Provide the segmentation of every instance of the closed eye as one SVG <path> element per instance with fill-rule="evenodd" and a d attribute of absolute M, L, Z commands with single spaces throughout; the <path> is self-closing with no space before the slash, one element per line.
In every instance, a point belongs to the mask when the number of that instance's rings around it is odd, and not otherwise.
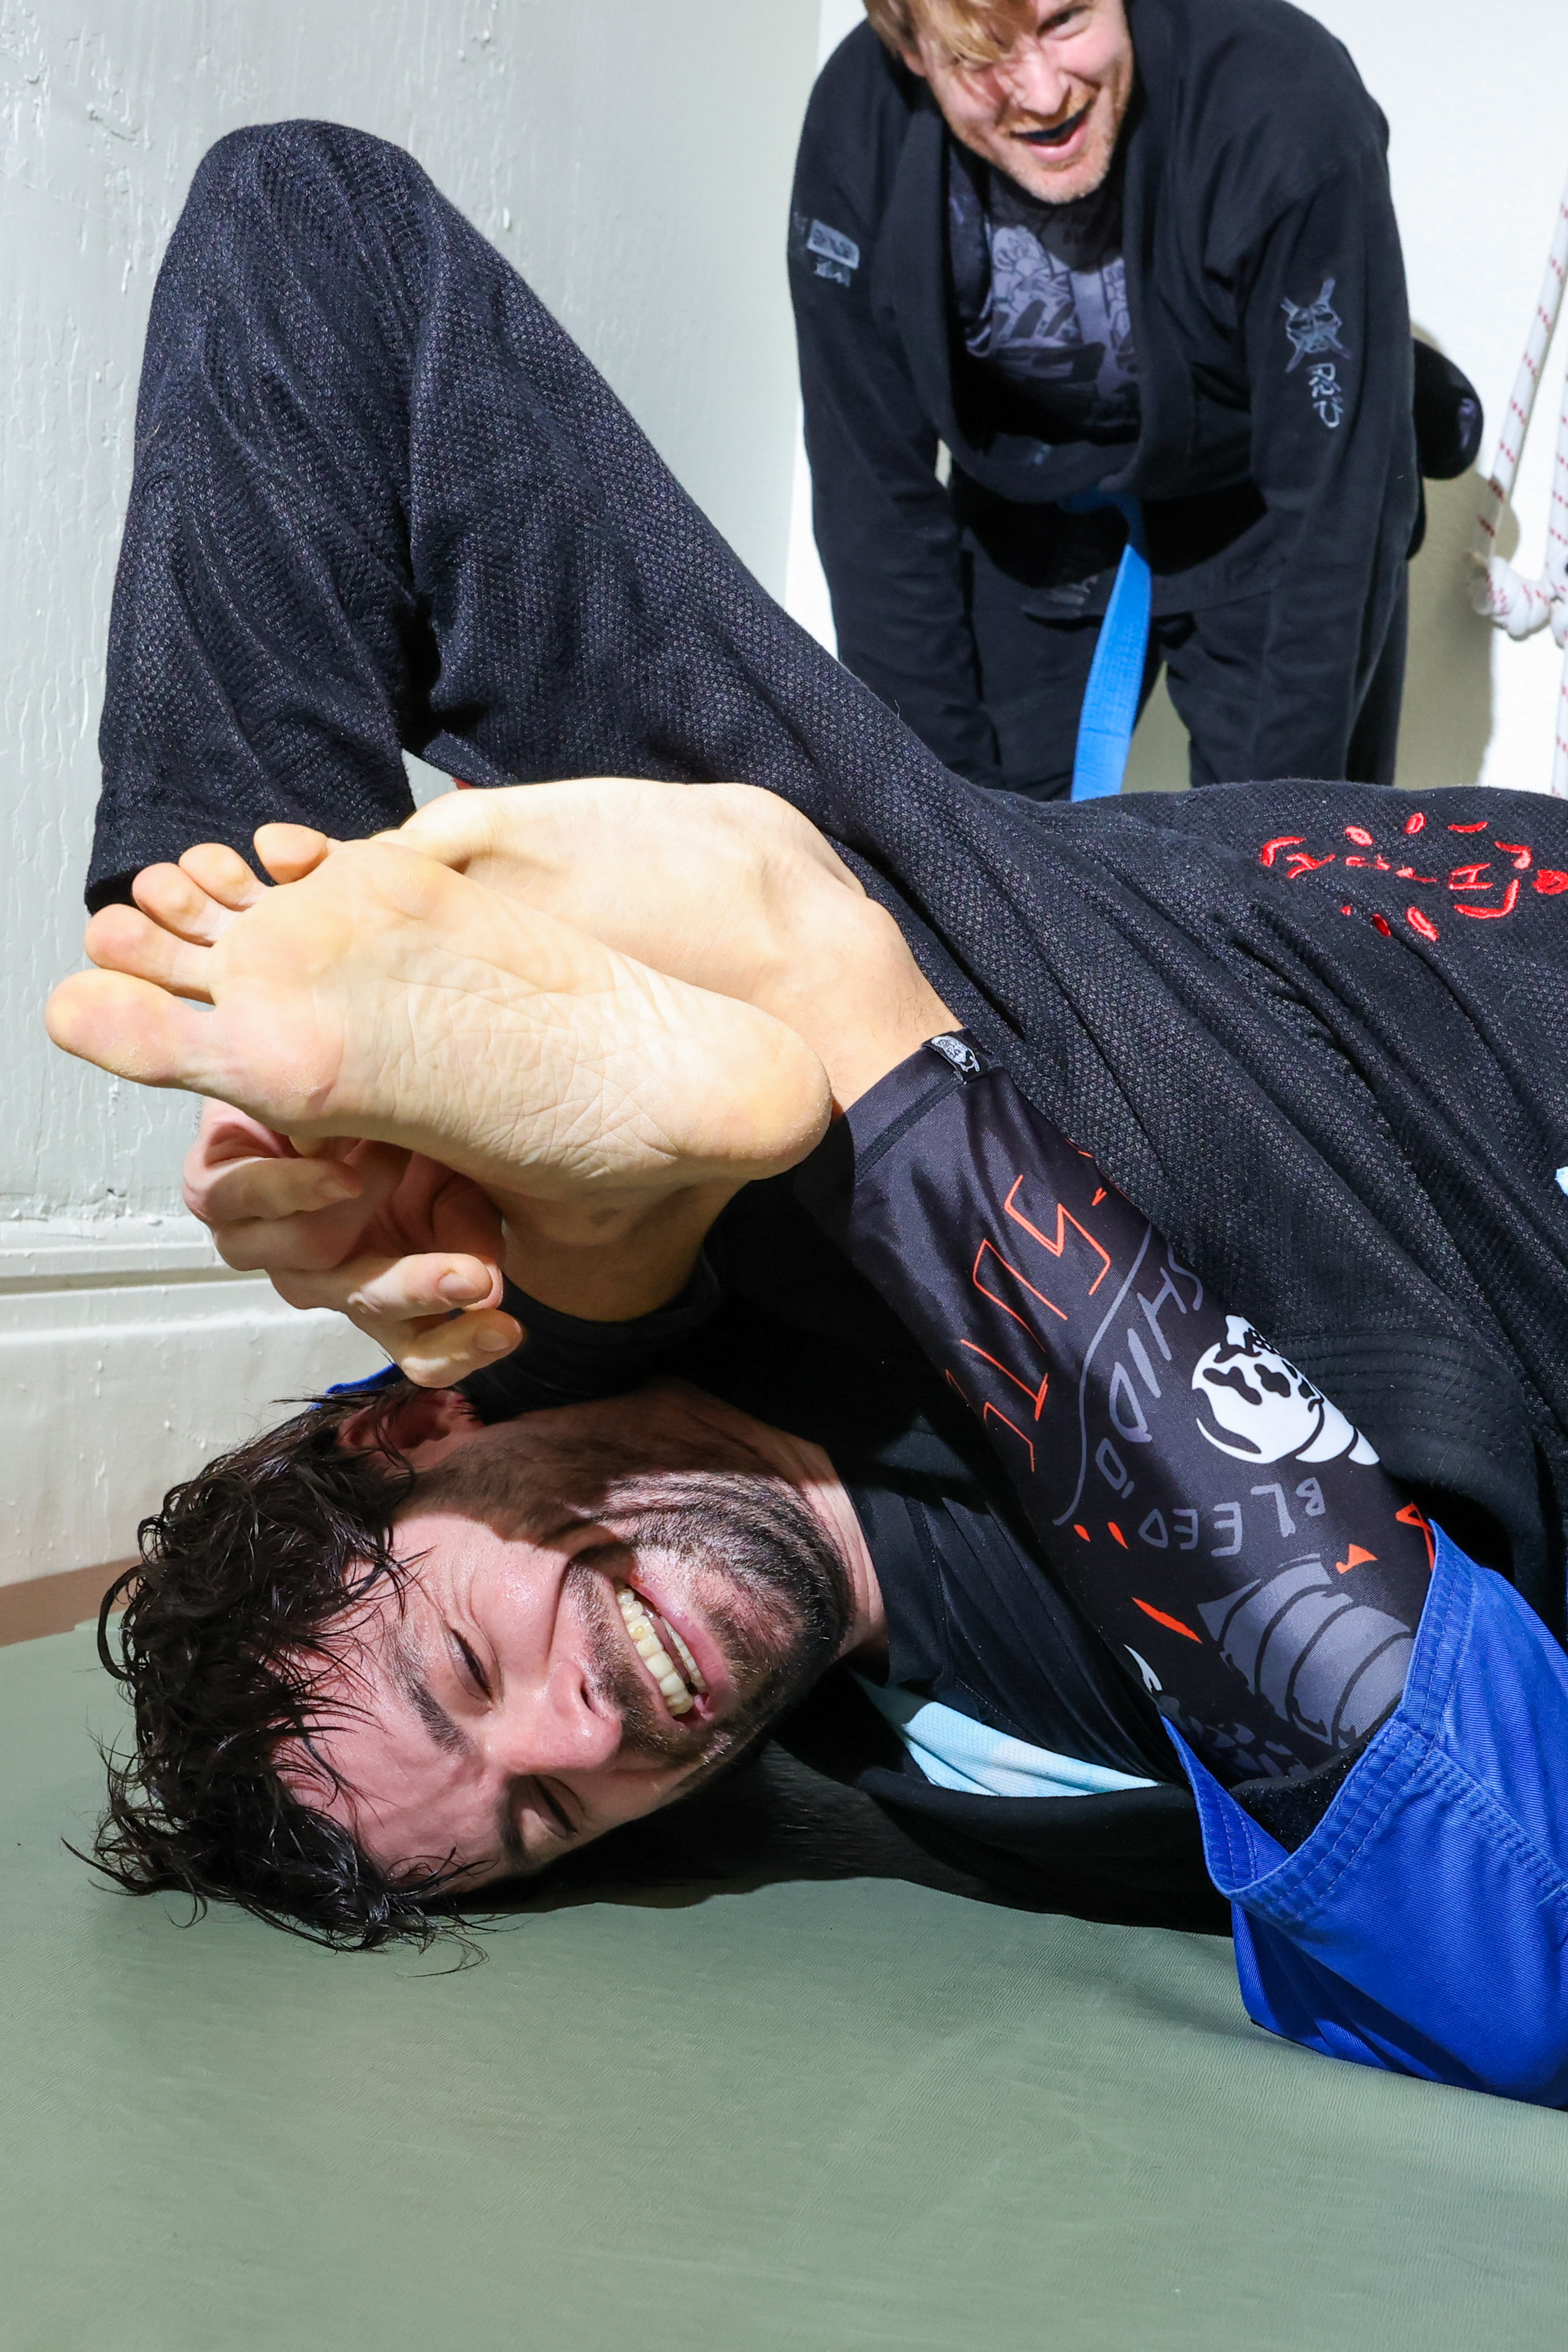
<path fill-rule="evenodd" d="M 455 1629 L 448 1628 L 449 1640 L 461 1660 L 465 1678 L 479 1696 L 489 1701 L 493 1695 L 489 1682 L 472 1648 Z"/>
<path fill-rule="evenodd" d="M 558 1836 L 564 1840 L 577 1835 L 577 1827 L 545 1780 L 536 1776 L 531 1784 L 541 1808 L 549 1817 Z"/>

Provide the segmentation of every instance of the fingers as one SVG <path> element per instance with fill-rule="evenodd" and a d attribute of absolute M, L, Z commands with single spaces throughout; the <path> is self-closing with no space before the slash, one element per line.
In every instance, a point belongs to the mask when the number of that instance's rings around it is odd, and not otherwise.
<path fill-rule="evenodd" d="M 289 1304 L 302 1307 L 326 1307 L 354 1317 L 399 1323 L 468 1308 L 487 1309 L 497 1306 L 502 1291 L 499 1268 L 465 1255 L 441 1252 L 397 1257 L 365 1255 L 334 1269 L 285 1275 L 276 1286 Z"/>
<path fill-rule="evenodd" d="M 182 1189 L 187 1208 L 212 1229 L 221 1256 L 236 1270 L 274 1272 L 333 1265 L 353 1253 L 368 1217 L 352 1173 L 333 1160 L 288 1159 L 243 1161 L 186 1176 Z"/>
<path fill-rule="evenodd" d="M 292 824 L 274 823 L 258 827 L 253 841 L 259 860 L 277 883 L 285 884 L 301 879 L 321 864 L 338 844 L 316 829 Z"/>
<path fill-rule="evenodd" d="M 138 908 L 114 904 L 102 908 L 89 919 L 84 937 L 84 949 L 90 961 L 101 970 L 126 973 L 195 1002 L 211 1003 L 208 977 L 210 948 L 191 944 L 188 936 L 180 936 Z"/>
<path fill-rule="evenodd" d="M 214 1091 L 207 1082 L 210 1043 L 205 1034 L 212 1015 L 188 1009 L 163 986 L 116 972 L 101 971 L 73 975 L 56 989 L 45 1010 L 46 1027 L 53 1042 L 66 1051 L 116 1075 L 150 1086 L 181 1087 L 202 1094 Z"/>
<path fill-rule="evenodd" d="M 480 1318 L 465 1315 L 421 1327 L 405 1326 L 398 1338 L 378 1338 L 379 1343 L 415 1384 L 434 1388 L 450 1387 L 514 1351 L 524 1337 L 521 1327 L 509 1317 Z"/>
<path fill-rule="evenodd" d="M 499 1268 L 472 1256 L 438 1253 L 396 1258 L 365 1256 L 331 1271 L 275 1275 L 274 1286 L 289 1304 L 301 1308 L 328 1308 L 345 1315 L 420 1385 L 447 1386 L 510 1352 L 521 1342 L 521 1326 L 497 1307 L 501 1289 Z"/>
<path fill-rule="evenodd" d="M 219 1255 L 235 1269 L 275 1274 L 334 1268 L 365 1254 L 368 1232 L 395 1194 L 405 1171 L 408 1155 L 392 1146 L 333 1143 L 320 1156 L 298 1157 L 285 1139 L 223 1105 L 208 1105 L 184 1169 L 183 1192 L 187 1208 L 212 1229 Z"/>

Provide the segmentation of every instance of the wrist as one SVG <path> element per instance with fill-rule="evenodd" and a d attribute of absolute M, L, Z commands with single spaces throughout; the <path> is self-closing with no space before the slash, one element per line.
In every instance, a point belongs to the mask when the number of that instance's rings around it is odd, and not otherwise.
<path fill-rule="evenodd" d="M 597 1204 L 544 1202 L 521 1195 L 496 1199 L 504 1219 L 502 1269 L 506 1278 L 542 1305 L 585 1321 L 625 1322 L 654 1312 L 679 1296 L 689 1281 L 712 1220 L 741 1186 L 717 1183 L 689 1187 L 654 1200 Z"/>

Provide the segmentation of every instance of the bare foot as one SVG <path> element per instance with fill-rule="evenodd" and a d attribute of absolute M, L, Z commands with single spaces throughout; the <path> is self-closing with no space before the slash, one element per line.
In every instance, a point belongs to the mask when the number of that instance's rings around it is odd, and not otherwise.
<path fill-rule="evenodd" d="M 230 852 L 190 852 L 181 867 L 152 869 L 137 885 L 144 910 L 107 908 L 88 926 L 87 951 L 100 970 L 67 980 L 51 999 L 46 1020 L 56 1044 L 121 1076 L 220 1098 L 294 1138 L 363 1137 L 426 1153 L 494 1192 L 563 1201 L 628 1197 L 709 1181 L 737 1184 L 796 1164 L 826 1128 L 830 1094 L 819 1060 L 791 1028 L 756 1007 L 647 968 L 547 912 L 505 900 L 478 882 L 385 839 L 338 848 L 297 883 L 264 889 Z M 316 853 L 301 835 L 300 864 Z"/>
<path fill-rule="evenodd" d="M 731 783 L 693 786 L 611 777 L 453 793 L 427 804 L 393 837 L 498 891 L 577 925 L 616 950 L 690 983 L 742 999 L 771 1013 L 805 1036 L 827 1069 L 837 1099 L 847 1105 L 931 1035 L 955 1024 L 921 972 L 893 919 L 873 901 L 819 831 L 788 803 L 768 791 Z M 257 840 L 264 856 L 301 857 L 306 838 L 300 829 L 266 828 Z"/>
<path fill-rule="evenodd" d="M 922 976 L 893 919 L 872 901 L 816 827 L 775 793 L 738 784 L 690 786 L 615 777 L 448 793 L 379 840 L 417 851 L 491 890 L 510 904 L 559 918 L 655 971 L 757 1006 L 802 1035 L 826 1069 L 836 1099 L 847 1106 L 930 1036 L 956 1024 Z M 265 889 L 234 851 L 208 844 L 187 852 L 178 866 L 145 869 L 133 885 L 138 904 L 180 939 L 209 942 Z M 256 834 L 259 860 L 280 883 L 309 874 L 342 845 L 300 825 L 267 824 Z"/>

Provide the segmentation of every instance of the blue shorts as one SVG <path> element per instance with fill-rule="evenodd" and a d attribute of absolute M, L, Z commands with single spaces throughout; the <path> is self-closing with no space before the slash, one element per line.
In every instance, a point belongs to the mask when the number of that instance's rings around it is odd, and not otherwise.
<path fill-rule="evenodd" d="M 1568 1656 L 1506 1580 L 1479 1567 L 1438 1531 L 1436 1564 L 1400 1707 L 1368 1745 L 1307 1843 L 1289 1853 L 1239 1807 L 1173 1731 L 1198 1804 L 1207 1865 L 1217 1889 L 1232 1902 L 1238 1976 L 1246 2008 L 1258 2025 L 1310 2049 L 1356 2063 L 1555 2107 L 1568 2105 Z"/>

